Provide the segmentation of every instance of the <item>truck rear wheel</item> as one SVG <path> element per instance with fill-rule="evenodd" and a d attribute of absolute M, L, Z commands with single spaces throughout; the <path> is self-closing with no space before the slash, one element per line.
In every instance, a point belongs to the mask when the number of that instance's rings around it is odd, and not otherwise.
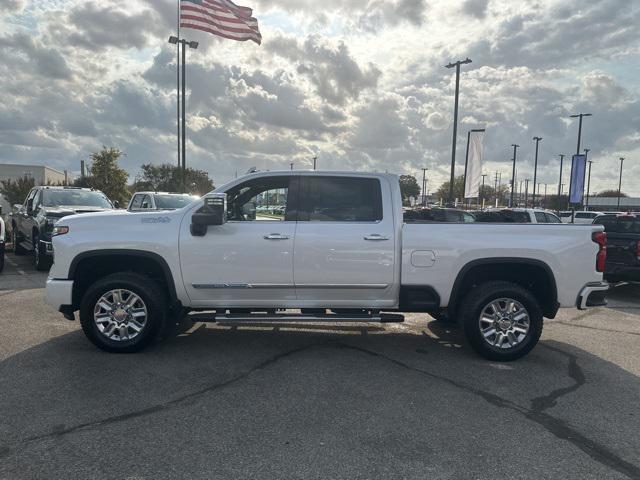
<path fill-rule="evenodd" d="M 472 289 L 463 300 L 458 312 L 468 341 L 472 348 L 483 357 L 495 361 L 511 361 L 523 357 L 535 347 L 541 335 L 543 326 L 543 315 L 538 302 L 528 290 L 514 283 L 501 281 L 483 283 Z"/>
<path fill-rule="evenodd" d="M 166 320 L 167 308 L 162 290 L 155 281 L 146 276 L 134 273 L 123 272 L 109 275 L 90 286 L 82 300 L 80 310 L 80 321 L 84 332 L 88 339 L 98 347 L 106 351 L 120 353 L 136 352 L 142 350 L 157 338 Z"/>

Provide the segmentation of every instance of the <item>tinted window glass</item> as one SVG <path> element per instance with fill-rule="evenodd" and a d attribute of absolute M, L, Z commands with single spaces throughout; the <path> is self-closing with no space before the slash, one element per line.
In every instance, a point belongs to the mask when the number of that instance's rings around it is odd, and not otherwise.
<path fill-rule="evenodd" d="M 575 218 L 586 219 L 591 219 L 595 217 L 596 215 L 596 214 L 585 212 L 578 212 L 575 214 Z"/>
<path fill-rule="evenodd" d="M 331 177 L 307 177 L 307 191 L 303 200 L 303 207 L 306 219 L 312 221 L 372 222 L 382 220 L 382 204 L 380 183 L 377 179 L 363 178 Z"/>
<path fill-rule="evenodd" d="M 131 208 L 134 209 L 141 208 L 142 202 L 144 195 L 137 194 L 139 195 L 135 195 L 131 204 Z"/>
<path fill-rule="evenodd" d="M 530 223 L 529 213 L 525 212 L 506 210 L 501 211 L 493 211 L 479 212 L 476 216 L 476 222 L 511 223 Z"/>
<path fill-rule="evenodd" d="M 74 189 L 44 189 L 42 196 L 42 201 L 45 206 L 89 206 L 107 208 L 112 208 L 112 205 L 103 193 L 97 191 L 93 191 Z"/>
<path fill-rule="evenodd" d="M 535 212 L 535 216 L 537 224 L 538 223 L 547 223 L 547 218 L 543 212 Z"/>
<path fill-rule="evenodd" d="M 228 206 L 227 219 L 231 221 L 282 221 L 287 219 L 287 202 L 289 190 L 289 177 L 266 177 L 242 183 L 227 192 L 227 198 Z"/>
<path fill-rule="evenodd" d="M 149 195 L 144 195 L 142 202 L 141 208 L 145 209 L 149 209 L 153 207 L 152 206 L 151 200 Z"/>
<path fill-rule="evenodd" d="M 616 231 L 617 227 L 617 222 L 615 216 L 600 216 L 595 219 L 593 223 L 596 224 L 602 225 L 605 227 L 605 231 L 612 232 Z"/>
<path fill-rule="evenodd" d="M 560 219 L 555 215 L 550 213 L 545 213 L 545 215 L 547 218 L 547 222 L 550 223 L 562 223 Z"/>
<path fill-rule="evenodd" d="M 175 195 L 157 194 L 154 196 L 155 200 L 156 208 L 161 209 L 176 209 L 181 208 L 191 203 L 199 197 L 188 195 Z"/>

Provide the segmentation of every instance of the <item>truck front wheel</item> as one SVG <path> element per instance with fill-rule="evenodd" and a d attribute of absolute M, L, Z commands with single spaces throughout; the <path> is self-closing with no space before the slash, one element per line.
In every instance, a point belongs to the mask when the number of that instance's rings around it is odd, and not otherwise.
<path fill-rule="evenodd" d="M 106 351 L 120 353 L 136 352 L 142 350 L 157 338 L 165 322 L 167 309 L 162 290 L 155 281 L 146 276 L 135 273 L 124 272 L 112 274 L 92 284 L 83 297 L 80 309 L 80 321 L 84 332 L 88 339 L 98 347 Z"/>
<path fill-rule="evenodd" d="M 470 291 L 460 306 L 459 313 L 468 342 L 475 351 L 487 359 L 497 361 L 511 361 L 522 357 L 532 350 L 539 340 L 543 326 L 543 316 L 538 301 L 528 290 L 514 283 L 502 281 L 482 283 Z"/>

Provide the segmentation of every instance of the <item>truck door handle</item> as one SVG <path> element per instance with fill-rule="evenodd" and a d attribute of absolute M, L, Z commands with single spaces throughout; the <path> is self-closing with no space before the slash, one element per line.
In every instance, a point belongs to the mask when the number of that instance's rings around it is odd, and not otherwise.
<path fill-rule="evenodd" d="M 289 239 L 289 236 L 278 233 L 272 233 L 267 235 L 266 236 L 265 234 L 263 238 L 267 240 L 284 240 Z"/>
<path fill-rule="evenodd" d="M 370 241 L 382 241 L 387 240 L 390 238 L 389 237 L 378 234 L 372 234 L 364 236 L 364 239 Z"/>

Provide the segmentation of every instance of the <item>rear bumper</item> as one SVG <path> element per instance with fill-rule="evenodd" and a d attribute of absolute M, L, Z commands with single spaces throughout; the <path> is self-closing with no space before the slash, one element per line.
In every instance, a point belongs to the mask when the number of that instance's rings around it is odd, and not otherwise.
<path fill-rule="evenodd" d="M 63 280 L 51 278 L 48 278 L 46 285 L 46 302 L 51 305 L 57 308 L 64 305 L 72 305 L 73 280 Z"/>
<path fill-rule="evenodd" d="M 610 287 L 607 282 L 592 282 L 585 285 L 578 295 L 576 303 L 577 309 L 584 310 L 591 307 L 605 306 L 607 304 L 606 295 Z"/>
<path fill-rule="evenodd" d="M 607 279 L 614 282 L 621 281 L 640 281 L 640 265 L 634 266 L 635 265 L 615 264 L 607 263 L 604 276 Z"/>

